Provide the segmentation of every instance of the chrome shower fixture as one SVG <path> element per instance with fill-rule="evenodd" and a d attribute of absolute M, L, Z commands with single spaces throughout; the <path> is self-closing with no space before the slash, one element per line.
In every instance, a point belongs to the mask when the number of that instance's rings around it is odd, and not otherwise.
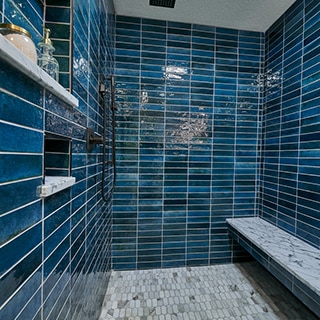
<path fill-rule="evenodd" d="M 176 0 L 150 0 L 149 3 L 150 6 L 154 6 L 170 8 L 174 8 Z"/>

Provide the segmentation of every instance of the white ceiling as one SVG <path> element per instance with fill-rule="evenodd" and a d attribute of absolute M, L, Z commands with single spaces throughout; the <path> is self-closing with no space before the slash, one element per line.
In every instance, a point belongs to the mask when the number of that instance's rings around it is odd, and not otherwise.
<path fill-rule="evenodd" d="M 191 23 L 244 30 L 259 31 L 264 32 L 297 0 L 176 0 L 176 4 L 174 9 L 161 7 L 149 6 L 149 0 L 113 0 L 116 14 L 121 15 L 171 21 Z"/>

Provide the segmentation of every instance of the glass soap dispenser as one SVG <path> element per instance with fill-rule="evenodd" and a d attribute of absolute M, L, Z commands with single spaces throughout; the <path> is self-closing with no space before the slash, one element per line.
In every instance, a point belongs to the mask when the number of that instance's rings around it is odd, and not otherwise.
<path fill-rule="evenodd" d="M 51 29 L 45 28 L 44 29 L 44 37 L 40 43 L 38 45 L 40 52 L 38 58 L 38 65 L 44 70 L 53 78 L 57 81 L 59 80 L 59 65 L 57 60 L 53 57 L 54 47 L 53 47 L 51 39 L 49 38 L 50 30 Z"/>

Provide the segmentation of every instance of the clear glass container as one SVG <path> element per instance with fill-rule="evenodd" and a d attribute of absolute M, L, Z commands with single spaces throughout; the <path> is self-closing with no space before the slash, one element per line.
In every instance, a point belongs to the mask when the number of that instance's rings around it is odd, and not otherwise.
<path fill-rule="evenodd" d="M 54 47 L 53 47 L 51 39 L 49 39 L 50 30 L 46 28 L 44 28 L 44 37 L 42 41 L 38 44 L 40 51 L 38 58 L 38 65 L 45 71 L 53 78 L 57 81 L 59 80 L 59 65 L 57 60 L 53 57 Z"/>
<path fill-rule="evenodd" d="M 34 62 L 37 63 L 37 54 L 35 45 L 33 41 L 32 40 L 31 35 L 28 31 L 23 28 L 13 24 L 1 23 L 0 26 L 0 33 L 15 46 L 29 58 Z"/>

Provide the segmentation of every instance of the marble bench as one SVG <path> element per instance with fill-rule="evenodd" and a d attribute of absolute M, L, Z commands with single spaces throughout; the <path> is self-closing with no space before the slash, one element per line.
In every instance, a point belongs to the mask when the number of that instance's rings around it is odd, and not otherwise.
<path fill-rule="evenodd" d="M 320 318 L 320 250 L 314 247 L 274 225 L 258 217 L 248 218 L 231 218 L 226 220 L 228 228 L 229 234 L 259 262 Z"/>

